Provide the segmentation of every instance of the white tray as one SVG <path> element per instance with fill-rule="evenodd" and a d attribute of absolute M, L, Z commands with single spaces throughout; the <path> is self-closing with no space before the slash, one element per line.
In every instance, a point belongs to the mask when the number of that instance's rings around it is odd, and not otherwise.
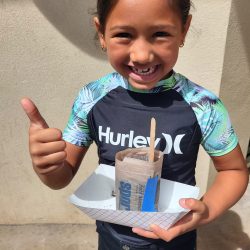
<path fill-rule="evenodd" d="M 199 187 L 184 184 L 163 179 L 160 180 L 160 195 L 159 199 L 158 212 L 150 212 L 130 211 L 116 210 L 116 198 L 111 195 L 115 187 L 115 168 L 112 166 L 100 164 L 94 172 L 69 198 L 71 202 L 86 214 L 93 219 L 133 227 L 140 227 L 149 230 L 149 226 L 152 224 L 156 224 L 165 229 L 167 229 L 190 211 L 179 206 L 179 200 L 182 198 L 198 198 L 199 192 Z"/>

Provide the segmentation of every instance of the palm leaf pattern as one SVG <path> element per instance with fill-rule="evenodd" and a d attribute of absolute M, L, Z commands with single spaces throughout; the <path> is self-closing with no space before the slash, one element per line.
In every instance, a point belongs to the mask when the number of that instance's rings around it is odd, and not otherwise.
<path fill-rule="evenodd" d="M 83 87 L 80 91 L 73 105 L 70 117 L 67 125 L 63 133 L 64 140 L 68 141 L 75 145 L 82 146 L 89 146 L 92 142 L 92 140 L 87 122 L 87 118 L 88 114 L 94 105 L 110 91 L 115 88 L 121 84 L 125 87 L 124 81 L 120 81 L 123 79 L 118 73 L 114 73 L 105 76 L 98 80 L 90 83 Z"/>
<path fill-rule="evenodd" d="M 232 150 L 237 145 L 238 140 L 233 129 L 227 112 L 223 104 L 218 97 L 204 88 L 190 81 L 183 75 L 173 72 L 172 76 L 157 83 L 156 87 L 150 90 L 139 91 L 133 88 L 128 82 L 128 81 L 119 74 L 114 72 L 84 86 L 80 91 L 73 105 L 71 114 L 67 126 L 64 131 L 63 138 L 67 141 L 79 146 L 89 146 L 92 142 L 92 140 L 87 122 L 87 118 L 88 114 L 94 105 L 108 93 L 119 86 L 129 90 L 145 93 L 157 93 L 171 89 L 176 90 L 192 108 L 196 117 L 202 133 L 202 138 L 201 143 L 205 150 L 211 155 L 215 156 L 224 154 Z"/>
<path fill-rule="evenodd" d="M 191 106 L 195 114 L 201 130 L 202 132 L 202 139 L 201 143 L 204 148 L 210 155 L 214 156 L 218 156 L 226 153 L 230 151 L 237 145 L 238 141 L 237 137 L 234 131 L 227 111 L 225 107 L 219 98 L 211 92 L 200 86 L 190 81 L 182 75 L 178 74 L 178 82 L 174 88 L 176 89 Z"/>

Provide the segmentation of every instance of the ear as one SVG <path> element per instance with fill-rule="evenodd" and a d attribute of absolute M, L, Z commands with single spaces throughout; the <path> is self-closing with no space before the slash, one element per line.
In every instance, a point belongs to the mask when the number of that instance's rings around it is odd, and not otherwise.
<path fill-rule="evenodd" d="M 100 42 L 101 48 L 106 48 L 106 43 L 104 37 L 104 33 L 102 32 L 101 25 L 98 18 L 96 17 L 94 17 L 94 22 L 95 26 L 98 36 Z"/>
<path fill-rule="evenodd" d="M 191 24 L 192 19 L 192 15 L 189 15 L 186 22 L 184 26 L 183 33 L 183 42 L 184 42 L 189 29 Z"/>

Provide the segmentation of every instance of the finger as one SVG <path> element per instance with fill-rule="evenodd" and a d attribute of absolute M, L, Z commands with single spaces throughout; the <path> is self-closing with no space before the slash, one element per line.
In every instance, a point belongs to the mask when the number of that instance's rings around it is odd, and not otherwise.
<path fill-rule="evenodd" d="M 182 199 L 179 201 L 181 206 L 187 209 L 192 210 L 190 212 L 177 222 L 177 223 L 167 230 L 165 230 L 160 227 L 156 225 L 151 225 L 150 230 L 151 228 L 152 232 L 160 238 L 166 241 L 170 241 L 180 235 L 181 235 L 186 232 L 192 230 L 197 222 L 196 221 L 199 217 L 205 213 L 206 209 L 206 207 L 204 203 L 198 200 L 189 198 L 188 199 L 186 198 L 187 199 Z M 193 219 L 195 215 L 196 219 Z"/>
<path fill-rule="evenodd" d="M 61 141 L 62 139 L 62 134 L 61 130 L 54 128 L 46 128 L 48 129 L 44 129 L 37 131 L 35 132 L 37 133 L 32 133 L 30 136 L 30 142 L 38 142 L 45 143 L 57 141 Z"/>
<path fill-rule="evenodd" d="M 186 222 L 182 222 L 180 223 L 178 222 L 167 230 L 165 230 L 160 227 L 156 225 L 151 225 L 150 228 L 154 234 L 158 236 L 160 238 L 168 242 L 181 235 L 185 233 L 194 229 L 194 222 L 190 221 Z"/>
<path fill-rule="evenodd" d="M 33 162 L 37 168 L 41 168 L 39 169 L 46 168 L 48 166 L 61 164 L 66 158 L 67 155 L 65 151 L 60 151 L 62 152 L 59 152 L 45 156 L 41 157 L 35 157 L 33 158 Z"/>
<path fill-rule="evenodd" d="M 151 225 L 150 228 L 154 234 L 158 236 L 158 238 L 162 239 L 168 242 L 180 235 L 184 233 L 185 231 L 185 226 L 181 225 L 180 226 L 176 226 L 172 227 L 167 230 L 164 229 L 156 225 Z"/>
<path fill-rule="evenodd" d="M 137 234 L 144 237 L 154 239 L 159 239 L 159 237 L 154 233 L 150 231 L 145 230 L 140 228 L 132 228 L 132 231 Z"/>
<path fill-rule="evenodd" d="M 151 230 L 158 236 L 166 241 L 169 241 L 180 235 L 192 230 L 197 227 L 197 224 L 201 217 L 205 215 L 207 211 L 205 204 L 201 201 L 195 199 L 189 198 L 187 199 L 181 199 L 180 201 L 180 205 L 185 208 L 192 210 L 187 214 L 171 227 L 166 231 L 158 226 L 154 225 L 151 226 Z"/>
<path fill-rule="evenodd" d="M 46 122 L 42 116 L 41 115 L 38 109 L 35 105 L 31 100 L 27 98 L 23 98 L 21 101 L 21 104 L 31 123 L 31 127 L 32 125 L 42 129 L 44 128 L 48 128 L 48 126 Z"/>
<path fill-rule="evenodd" d="M 204 214 L 205 210 L 206 212 L 206 207 L 204 203 L 202 201 L 191 198 L 183 198 L 182 200 L 181 198 L 179 202 L 182 207 L 193 211 L 193 213 L 200 214 Z"/>
<path fill-rule="evenodd" d="M 51 154 L 53 154 L 59 152 L 64 151 L 66 147 L 66 142 L 62 140 L 60 141 L 58 141 L 46 143 L 37 143 L 33 145 L 30 148 L 30 152 L 32 156 L 45 156 Z"/>
<path fill-rule="evenodd" d="M 62 166 L 60 165 L 51 165 L 53 166 L 49 166 L 43 169 L 41 167 L 40 169 L 38 168 L 35 169 L 37 173 L 42 174 L 47 174 L 55 171 L 56 170 Z"/>
<path fill-rule="evenodd" d="M 191 222 L 193 218 L 193 214 L 195 214 L 191 211 L 188 213 L 174 224 L 175 226 L 180 225 L 181 225 Z"/>
<path fill-rule="evenodd" d="M 155 235 L 159 238 L 163 239 L 163 240 L 168 242 L 170 241 L 177 236 L 179 232 L 175 232 L 178 230 L 174 230 L 170 229 L 166 230 L 156 225 L 151 225 L 150 228 Z"/>

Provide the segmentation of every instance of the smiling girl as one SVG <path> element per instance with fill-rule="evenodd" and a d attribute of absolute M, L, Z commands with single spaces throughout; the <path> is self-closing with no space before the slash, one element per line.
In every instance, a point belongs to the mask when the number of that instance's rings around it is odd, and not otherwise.
<path fill-rule="evenodd" d="M 191 21 L 191 16 L 187 16 L 183 22 L 181 16 L 181 10 L 173 9 L 174 3 L 170 4 L 169 1 L 146 1 L 142 3 L 141 1 L 110 1 L 113 2 L 118 2 L 113 8 L 104 23 L 100 22 L 97 16 L 95 22 L 99 35 L 102 48 L 106 49 L 109 61 L 116 71 L 126 78 L 131 85 L 137 89 L 151 89 L 155 86 L 157 82 L 170 76 L 178 57 L 179 47 L 184 45 L 185 37 Z M 103 7 L 110 4 L 99 1 L 99 12 L 105 11 L 108 6 Z M 99 13 L 100 16 L 105 13 Z"/>
<path fill-rule="evenodd" d="M 77 171 L 86 152 L 93 141 L 97 144 L 100 163 L 114 165 L 115 153 L 128 147 L 148 146 L 144 138 L 149 137 L 147 124 L 151 117 L 155 117 L 157 121 L 156 137 L 161 141 L 155 147 L 165 153 L 161 177 L 195 186 L 195 169 L 198 150 L 201 144 L 210 156 L 218 173 L 214 183 L 204 195 L 201 200 L 182 198 L 179 205 L 191 210 L 188 214 L 167 231 L 153 224 L 150 231 L 146 231 L 139 228 L 133 228 L 97 221 L 97 231 L 99 235 L 99 250 L 165 249 L 172 250 L 196 250 L 196 228 L 217 218 L 238 201 L 245 191 L 248 181 L 248 175 L 246 164 L 226 110 L 221 101 L 212 93 L 173 70 L 178 58 L 179 49 L 184 46 L 185 38 L 192 19 L 189 13 L 191 4 L 190 0 L 98 0 L 97 7 L 97 14 L 94 20 L 102 49 L 107 53 L 108 60 L 116 71 L 88 84 L 82 88 L 74 103 L 69 121 L 63 135 L 59 129 L 49 128 L 34 104 L 28 98 L 22 99 L 22 105 L 31 122 L 30 129 L 30 152 L 35 172 L 46 185 L 54 189 L 65 187 L 70 182 Z M 179 143 L 177 149 L 167 144 L 166 136 Z"/>

